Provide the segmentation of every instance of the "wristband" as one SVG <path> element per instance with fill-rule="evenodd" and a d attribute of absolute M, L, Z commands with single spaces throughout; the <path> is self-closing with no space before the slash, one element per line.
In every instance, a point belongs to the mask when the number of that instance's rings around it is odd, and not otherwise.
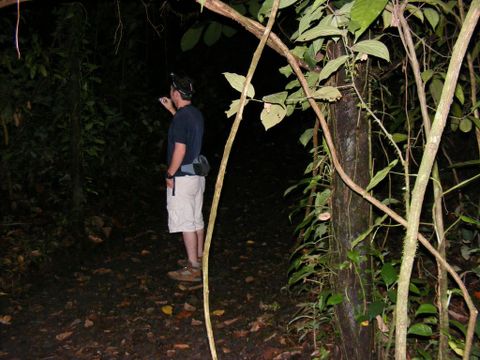
<path fill-rule="evenodd" d="M 174 175 L 171 175 L 167 170 L 165 177 L 167 179 L 173 179 L 174 177 Z"/>

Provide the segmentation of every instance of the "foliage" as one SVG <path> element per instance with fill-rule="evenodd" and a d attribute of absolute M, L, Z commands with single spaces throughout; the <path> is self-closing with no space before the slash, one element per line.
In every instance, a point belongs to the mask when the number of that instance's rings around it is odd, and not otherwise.
<path fill-rule="evenodd" d="M 339 69 L 345 68 L 353 79 L 355 75 L 356 64 L 367 60 L 372 66 L 368 101 L 359 97 L 359 102 L 379 127 L 379 133 L 372 140 L 376 161 L 375 165 L 384 169 L 376 172 L 366 190 L 375 190 L 377 196 L 385 196 L 385 202 L 395 206 L 401 205 L 397 199 L 404 199 L 403 212 L 409 210 L 410 175 L 418 170 L 415 160 L 423 155 L 424 149 L 417 139 L 421 139 L 422 119 L 419 109 L 415 83 L 410 72 L 401 76 L 394 70 L 406 57 L 395 37 L 396 16 L 393 9 L 399 5 L 382 0 L 371 2 L 358 0 L 350 2 L 333 2 L 330 6 L 322 1 L 289 1 L 280 3 L 282 9 L 292 7 L 283 13 L 285 23 L 295 12 L 298 25 L 289 37 L 297 45 L 290 50 L 303 63 L 308 84 L 315 98 L 328 103 L 337 101 L 343 94 L 330 80 Z M 422 78 L 427 87 L 427 103 L 438 104 L 447 68 L 444 56 L 450 52 L 461 22 L 460 16 L 462 3 L 421 2 L 421 6 L 406 4 L 405 11 L 410 15 L 409 23 L 418 35 L 417 50 L 423 60 Z M 307 188 L 297 211 L 306 206 L 312 206 L 312 211 L 306 211 L 297 228 L 302 242 L 293 253 L 289 284 L 297 284 L 301 290 L 317 294 L 327 285 L 325 273 L 336 271 L 327 257 L 328 248 L 319 249 L 314 235 L 318 228 L 323 236 L 329 228 L 317 221 L 318 211 L 309 201 L 325 193 L 321 189 L 310 195 L 306 183 L 311 185 L 315 167 L 310 163 L 308 173 L 313 172 L 312 178 L 303 179 L 298 185 Z M 431 349 L 436 350 L 437 343 L 429 338 L 440 331 L 436 326 L 435 289 L 424 284 L 422 291 L 414 279 L 410 284 L 411 299 L 419 304 L 410 315 L 411 324 L 409 335 L 421 357 L 428 358 Z M 256 100 L 250 95 L 252 100 L 265 102 L 260 118 L 267 130 L 298 109 L 307 110 L 310 105 L 298 80 L 293 79 L 280 92 Z M 457 86 L 451 112 L 451 133 L 447 134 L 449 141 L 455 141 L 454 132 L 458 130 L 473 135 L 479 117 L 474 115 L 477 104 L 474 100 L 476 86 L 470 87 L 470 83 L 479 84 L 476 77 L 469 78 L 466 65 L 463 76 Z M 389 297 L 379 291 L 365 314 L 358 314 L 359 321 L 371 321 L 382 314 L 382 323 L 392 319 L 392 291 Z M 385 232 L 389 238 L 402 237 L 401 233 L 384 227 L 384 215 L 358 238 L 352 247 L 373 234 L 372 255 L 377 254 L 377 235 Z M 375 268 L 382 267 L 383 280 L 393 285 L 392 276 L 388 277 L 398 260 L 390 255 L 394 243 L 383 241 L 381 247 L 385 253 L 377 259 Z M 328 45 L 340 41 L 347 54 L 336 58 L 329 58 Z M 464 202 L 460 200 L 460 211 L 455 215 L 470 225 L 477 224 L 478 210 L 473 217 L 462 215 Z M 445 158 L 438 157 L 445 170 L 452 165 L 450 155 L 460 156 L 456 151 L 444 149 Z M 338 264 L 342 266 L 358 266 L 364 259 L 353 249 L 349 255 L 351 263 Z M 257 16 L 261 21 L 269 12 L 272 2 L 265 1 Z M 462 355 L 461 346 L 458 339 L 449 343 L 455 354 Z M 463 248 L 462 257 L 477 253 L 478 248 Z M 431 236 L 435 234 L 434 226 L 423 226 L 422 232 Z M 234 100 L 227 115 L 231 117 L 236 111 L 238 101 Z M 474 46 L 471 53 L 478 59 L 478 42 L 473 41 Z M 279 70 L 288 77 L 293 71 L 288 66 Z M 469 153 L 465 152 L 467 162 L 477 165 Z M 305 309 L 317 308 L 315 298 Z M 470 149 L 474 149 L 475 138 L 470 137 Z M 399 166 L 404 176 L 403 181 L 397 175 Z M 366 38 L 366 29 L 373 32 L 373 37 Z M 465 336 L 452 330 L 451 337 Z M 384 286 L 378 280 L 374 285 L 380 289 Z M 417 275 L 420 280 L 425 274 L 420 270 Z M 451 242 L 459 241 L 454 237 L 448 237 Z M 238 90 L 242 83 L 236 85 L 230 84 Z M 444 179 L 452 178 L 443 173 Z M 452 174 L 458 181 L 459 174 Z M 390 348 L 388 344 L 381 352 Z M 388 147 L 383 143 L 387 139 Z M 315 329 L 314 323 L 309 329 Z"/>
<path fill-rule="evenodd" d="M 8 225 L 1 234 L 12 241 L 3 242 L 2 289 L 9 290 L 16 280 L 43 263 L 50 262 L 55 253 L 73 245 L 67 227 L 71 198 L 71 148 L 68 92 L 69 80 L 68 34 L 71 15 L 69 3 L 48 5 L 41 10 L 26 7 L 22 11 L 22 24 L 19 42 L 22 58 L 18 58 L 11 41 L 16 25 L 6 16 L 0 16 L 0 46 L 5 49 L 0 57 L 0 132 L 2 136 L 0 170 L 1 223 Z M 137 6 L 131 8 L 129 25 L 124 31 L 122 41 L 99 52 L 99 43 L 104 43 L 117 19 L 108 12 L 95 10 L 103 4 L 93 4 L 82 8 L 86 16 L 86 35 L 81 42 L 80 73 L 82 138 L 81 142 L 84 183 L 88 213 L 98 215 L 105 211 L 112 217 L 116 202 L 135 203 L 138 198 L 131 199 L 130 191 L 142 187 L 160 171 L 162 160 L 162 148 L 166 133 L 166 122 L 158 114 L 155 99 L 159 94 L 153 94 L 149 83 L 145 81 L 147 68 L 133 51 L 137 49 L 137 39 L 144 36 L 141 26 L 145 27 L 144 10 Z M 15 228 L 9 228 L 9 224 L 36 219 L 41 216 L 49 218 L 52 226 L 38 234 L 38 239 L 22 236 L 23 230 L 16 236 Z M 102 33 L 102 26 L 108 26 L 108 33 Z M 116 56 L 115 52 L 125 49 L 122 53 Z M 43 19 L 41 13 L 49 16 Z"/>

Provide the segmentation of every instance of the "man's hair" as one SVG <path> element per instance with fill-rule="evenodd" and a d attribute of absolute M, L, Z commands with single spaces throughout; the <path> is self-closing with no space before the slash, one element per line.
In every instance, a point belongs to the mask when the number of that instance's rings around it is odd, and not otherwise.
<path fill-rule="evenodd" d="M 179 92 L 183 100 L 191 100 L 194 93 L 193 84 L 193 82 L 188 76 L 184 75 L 178 75 L 174 73 L 170 73 L 172 83 L 172 87 Z"/>

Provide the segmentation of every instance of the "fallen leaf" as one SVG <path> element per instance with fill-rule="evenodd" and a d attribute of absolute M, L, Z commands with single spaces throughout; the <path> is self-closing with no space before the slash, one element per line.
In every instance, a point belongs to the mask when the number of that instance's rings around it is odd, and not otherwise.
<path fill-rule="evenodd" d="M 72 331 L 69 331 L 61 333 L 57 335 L 56 334 L 56 338 L 58 341 L 62 341 L 68 339 L 73 333 Z"/>
<path fill-rule="evenodd" d="M 187 291 L 188 289 L 185 285 L 181 284 L 179 284 L 178 287 L 181 291 Z"/>
<path fill-rule="evenodd" d="M 231 325 L 239 320 L 238 316 L 237 318 L 235 318 L 228 320 L 224 321 L 224 323 L 226 326 L 230 326 Z"/>
<path fill-rule="evenodd" d="M 238 338 L 243 337 L 245 337 L 250 333 L 246 330 L 235 330 L 233 333 L 234 337 Z"/>
<path fill-rule="evenodd" d="M 172 315 L 173 313 L 173 307 L 170 305 L 165 305 L 161 307 L 161 310 L 164 314 L 168 315 Z"/>
<path fill-rule="evenodd" d="M 255 244 L 255 241 L 251 240 L 247 240 L 247 245 L 251 245 Z"/>
<path fill-rule="evenodd" d="M 250 283 L 254 281 L 256 279 L 252 276 L 249 276 L 245 278 L 245 282 L 248 283 Z"/>
<path fill-rule="evenodd" d="M 107 274 L 112 273 L 112 270 L 107 268 L 100 268 L 95 270 L 94 269 L 93 274 Z"/>
<path fill-rule="evenodd" d="M 186 302 L 184 304 L 184 310 L 192 312 L 196 311 L 196 307 Z"/>
<path fill-rule="evenodd" d="M 178 319 L 183 319 L 190 318 L 192 316 L 192 312 L 185 310 L 181 310 L 175 317 Z"/>
<path fill-rule="evenodd" d="M 128 299 L 124 299 L 121 303 L 116 306 L 119 308 L 124 308 L 130 306 L 130 301 Z"/>
<path fill-rule="evenodd" d="M 0 316 L 0 324 L 7 325 L 11 325 L 11 323 L 12 317 L 9 315 L 3 315 L 5 316 Z"/>
<path fill-rule="evenodd" d="M 192 317 L 191 325 L 194 326 L 198 326 L 203 324 L 203 322 L 199 320 L 197 320 L 193 318 Z"/>
<path fill-rule="evenodd" d="M 250 326 L 250 332 L 256 332 L 261 329 L 261 328 L 266 326 L 266 318 L 265 320 L 264 316 L 260 316 L 254 321 L 249 324 Z"/>
<path fill-rule="evenodd" d="M 190 345 L 182 343 L 179 343 L 174 345 L 174 349 L 178 349 L 182 350 L 185 349 L 189 349 L 190 347 Z"/>
<path fill-rule="evenodd" d="M 151 254 L 151 252 L 147 250 L 142 250 L 141 253 L 142 256 L 147 256 Z"/>
<path fill-rule="evenodd" d="M 94 322 L 92 320 L 88 319 L 86 319 L 84 323 L 84 327 L 86 328 L 90 328 L 90 327 L 94 326 Z"/>
<path fill-rule="evenodd" d="M 30 255 L 33 257 L 38 257 L 42 255 L 42 253 L 38 250 L 35 250 L 31 251 Z"/>
<path fill-rule="evenodd" d="M 214 310 L 212 313 L 213 315 L 218 316 L 223 316 L 225 312 L 225 310 Z"/>
<path fill-rule="evenodd" d="M 474 297 L 478 299 L 480 299 L 480 291 L 474 291 Z"/>
<path fill-rule="evenodd" d="M 231 350 L 230 349 L 226 347 L 222 347 L 222 349 L 223 353 L 227 354 L 231 352 Z"/>
<path fill-rule="evenodd" d="M 90 234 L 88 237 L 90 241 L 91 241 L 96 244 L 102 243 L 104 240 L 99 237 L 95 235 Z"/>

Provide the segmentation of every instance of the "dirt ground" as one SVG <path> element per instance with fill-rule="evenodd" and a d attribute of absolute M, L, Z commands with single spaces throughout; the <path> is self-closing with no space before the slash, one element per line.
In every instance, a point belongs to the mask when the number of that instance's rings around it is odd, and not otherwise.
<path fill-rule="evenodd" d="M 145 197 L 144 208 L 134 209 L 123 225 L 121 243 L 98 252 L 73 271 L 46 272 L 35 277 L 31 289 L 20 297 L 3 297 L 0 314 L 11 315 L 10 324 L 0 324 L 0 359 L 211 359 L 204 319 L 202 286 L 197 283 L 179 283 L 169 279 L 165 274 L 176 267 L 176 261 L 185 255 L 178 234 L 167 234 L 163 188 L 145 189 L 145 194 L 130 194 Z M 218 359 L 311 359 L 309 344 L 299 345 L 295 334 L 287 331 L 287 326 L 295 312 L 295 299 L 286 289 L 289 252 L 294 242 L 293 226 L 288 218 L 292 199 L 283 198 L 284 190 L 301 177 L 306 161 L 305 151 L 295 140 L 299 135 L 289 133 L 290 143 L 283 140 L 290 129 L 266 132 L 247 128 L 236 142 L 227 173 L 210 255 L 210 309 Z M 216 174 L 208 177 L 204 212 L 207 220 Z M 218 165 L 219 157 L 210 160 Z"/>

